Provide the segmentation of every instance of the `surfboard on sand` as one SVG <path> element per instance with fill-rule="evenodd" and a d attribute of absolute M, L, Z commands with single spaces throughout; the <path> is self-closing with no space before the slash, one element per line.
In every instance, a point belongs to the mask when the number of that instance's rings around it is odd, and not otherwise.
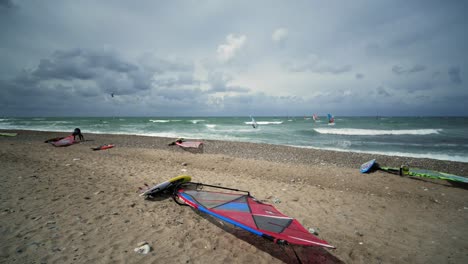
<path fill-rule="evenodd" d="M 0 136 L 11 137 L 17 136 L 17 133 L 0 133 Z"/>
<path fill-rule="evenodd" d="M 152 187 L 140 194 L 140 196 L 144 196 L 142 197 L 147 198 L 150 196 L 153 196 L 158 193 L 168 189 L 178 184 L 187 182 L 191 181 L 191 176 L 185 175 L 180 175 L 178 176 L 173 178 L 169 180 L 162 183 L 156 185 Z"/>

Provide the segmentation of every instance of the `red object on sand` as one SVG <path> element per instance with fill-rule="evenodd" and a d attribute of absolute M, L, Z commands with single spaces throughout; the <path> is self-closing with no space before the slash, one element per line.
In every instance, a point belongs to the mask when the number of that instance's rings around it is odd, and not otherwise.
<path fill-rule="evenodd" d="M 186 204 L 202 212 L 210 215 L 229 223 L 279 244 L 292 244 L 304 246 L 319 246 L 329 248 L 336 248 L 324 240 L 320 239 L 312 234 L 306 229 L 295 219 L 283 214 L 273 206 L 259 201 L 253 197 L 247 192 L 247 194 L 239 193 L 230 193 L 218 191 L 207 191 L 203 186 L 225 189 L 242 192 L 246 192 L 222 187 L 196 183 L 187 183 L 180 186 L 176 194 L 178 199 L 182 200 Z"/>
<path fill-rule="evenodd" d="M 91 149 L 95 150 L 103 150 L 112 148 L 115 146 L 112 144 L 106 144 L 108 145 L 104 145 L 94 148 Z"/>

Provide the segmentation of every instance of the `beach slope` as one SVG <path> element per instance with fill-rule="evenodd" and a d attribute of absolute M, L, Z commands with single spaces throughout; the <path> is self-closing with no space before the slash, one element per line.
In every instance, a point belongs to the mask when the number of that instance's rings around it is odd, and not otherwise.
<path fill-rule="evenodd" d="M 159 183 L 181 174 L 191 175 L 193 181 L 247 190 L 259 200 L 274 204 L 281 212 L 295 218 L 307 228 L 312 228 L 318 232 L 318 237 L 337 247 L 333 251 L 317 248 L 294 248 L 302 263 L 468 263 L 468 191 L 465 185 L 453 184 L 446 181 L 403 177 L 382 172 L 359 174 L 359 165 L 373 158 L 388 166 L 398 166 L 405 164 L 467 176 L 468 168 L 467 163 L 314 150 L 272 145 L 216 141 L 204 141 L 204 149 L 197 151 L 189 151 L 167 144 L 173 139 L 137 136 L 86 134 L 86 141 L 67 147 L 55 147 L 43 141 L 68 134 L 56 132 L 2 131 L 19 133 L 16 137 L 0 137 L 0 263 L 298 263 L 297 258 L 290 247 L 282 247 L 179 205 L 166 196 L 150 201 L 139 196 L 138 187 Z M 134 250 L 144 240 L 153 248 L 147 255 L 138 254 Z M 105 144 L 116 144 L 112 149 L 96 151 L 90 149 Z"/>

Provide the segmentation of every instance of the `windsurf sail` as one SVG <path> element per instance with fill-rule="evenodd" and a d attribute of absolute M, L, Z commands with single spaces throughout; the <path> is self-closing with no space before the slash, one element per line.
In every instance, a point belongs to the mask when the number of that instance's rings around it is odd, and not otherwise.
<path fill-rule="evenodd" d="M 316 237 L 303 227 L 297 220 L 285 215 L 280 212 L 270 204 L 263 203 L 252 197 L 248 191 L 244 191 L 205 184 L 188 182 L 180 185 L 174 190 L 174 200 L 179 204 L 183 203 L 195 209 L 250 232 L 278 244 L 292 244 L 306 246 L 318 246 L 330 248 L 336 248 L 327 242 Z M 205 190 L 206 187 L 218 190 Z"/>
<path fill-rule="evenodd" d="M 52 138 L 44 141 L 44 143 L 49 143 L 56 142 L 65 138 L 66 137 L 55 137 L 57 138 Z"/>
<path fill-rule="evenodd" d="M 360 171 L 364 174 L 373 170 L 380 170 L 395 174 L 402 176 L 424 177 L 428 178 L 446 180 L 460 182 L 468 183 L 468 178 L 466 177 L 456 175 L 447 173 L 424 169 L 415 168 L 411 168 L 407 165 L 403 165 L 399 168 L 391 167 L 387 167 L 381 166 L 373 159 L 361 165 Z"/>
<path fill-rule="evenodd" d="M 169 143 L 168 145 L 177 145 L 183 148 L 200 148 L 203 144 L 203 142 L 199 141 L 187 141 L 183 138 L 179 138 L 174 141 Z"/>
<path fill-rule="evenodd" d="M 313 120 L 316 121 L 320 118 L 314 113 L 313 116 Z"/>
<path fill-rule="evenodd" d="M 253 128 L 257 128 L 258 126 L 257 122 L 255 120 L 251 115 L 250 117 L 252 122 L 251 123 L 251 124 Z"/>
<path fill-rule="evenodd" d="M 175 142 L 175 144 L 181 147 L 186 148 L 198 148 L 203 145 L 203 142 L 195 141 L 183 141 L 181 142 Z"/>
<path fill-rule="evenodd" d="M 74 140 L 74 136 L 72 135 L 69 136 L 64 138 L 57 141 L 51 142 L 50 143 L 55 146 L 58 147 L 63 147 L 72 145 L 79 142 Z"/>
<path fill-rule="evenodd" d="M 334 125 L 335 123 L 335 121 L 334 116 L 333 116 L 330 114 L 326 115 L 328 116 L 328 124 L 330 125 Z"/>

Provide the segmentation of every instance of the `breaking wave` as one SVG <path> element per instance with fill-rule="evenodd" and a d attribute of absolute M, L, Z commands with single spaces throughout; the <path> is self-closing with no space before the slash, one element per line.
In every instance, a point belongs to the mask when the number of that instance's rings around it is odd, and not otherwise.
<path fill-rule="evenodd" d="M 282 121 L 257 121 L 256 123 L 259 125 L 263 125 L 276 124 L 281 124 L 284 122 Z M 254 123 L 252 122 L 245 122 L 243 123 L 251 125 Z"/>
<path fill-rule="evenodd" d="M 401 130 L 385 130 L 363 129 L 345 129 L 323 128 L 316 128 L 315 131 L 321 134 L 345 135 L 369 136 L 386 135 L 420 135 L 439 134 L 443 129 L 423 129 Z"/>

